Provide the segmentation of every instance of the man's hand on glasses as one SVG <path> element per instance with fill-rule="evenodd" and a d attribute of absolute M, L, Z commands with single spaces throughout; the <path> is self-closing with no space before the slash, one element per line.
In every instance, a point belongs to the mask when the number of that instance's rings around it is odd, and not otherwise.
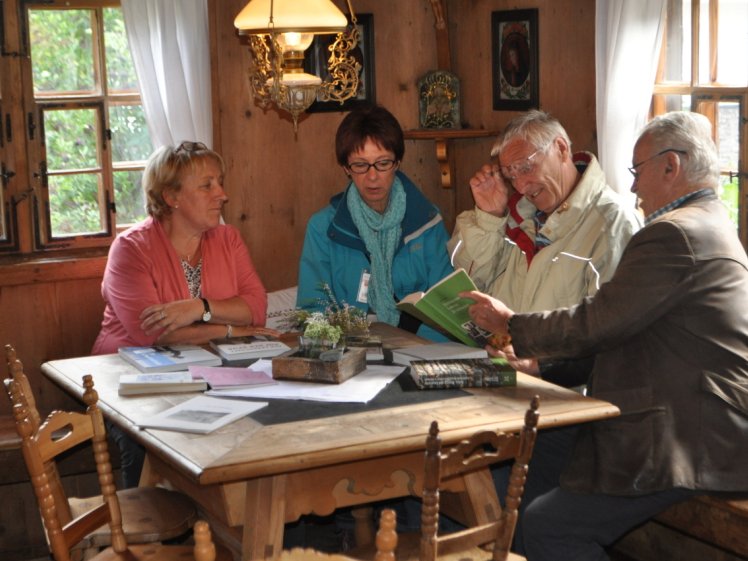
<path fill-rule="evenodd" d="M 510 184 L 503 179 L 500 173 L 498 165 L 490 165 L 486 164 L 479 169 L 470 180 L 469 182 L 476 205 L 483 211 L 498 217 L 506 216 L 509 199 L 514 191 Z"/>

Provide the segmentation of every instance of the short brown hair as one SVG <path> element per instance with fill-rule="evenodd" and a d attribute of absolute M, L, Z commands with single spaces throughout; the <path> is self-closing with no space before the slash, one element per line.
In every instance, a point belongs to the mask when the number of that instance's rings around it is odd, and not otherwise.
<path fill-rule="evenodd" d="M 360 150 L 369 139 L 384 149 L 393 152 L 396 160 L 401 161 L 404 154 L 404 141 L 402 129 L 396 118 L 384 107 L 376 105 L 370 105 L 352 110 L 343 120 L 336 133 L 336 155 L 338 163 L 345 168 L 349 164 L 348 159 L 353 152 Z"/>
<path fill-rule="evenodd" d="M 168 191 L 177 192 L 181 189 L 181 183 L 185 170 L 194 170 L 197 165 L 207 160 L 213 160 L 220 166 L 221 173 L 225 173 L 225 165 L 221 156 L 208 148 L 203 143 L 186 141 L 181 143 L 177 148 L 167 145 L 163 146 L 152 153 L 147 162 L 143 174 L 142 185 L 147 201 L 147 210 L 149 215 L 155 218 L 160 218 L 171 213 L 171 208 L 164 199 L 164 193 Z"/>

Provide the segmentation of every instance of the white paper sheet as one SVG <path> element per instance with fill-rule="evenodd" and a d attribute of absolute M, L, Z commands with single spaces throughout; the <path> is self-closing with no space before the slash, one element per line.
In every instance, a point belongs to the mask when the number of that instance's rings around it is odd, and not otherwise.
<path fill-rule="evenodd" d="M 404 370 L 404 366 L 367 365 L 366 369 L 360 373 L 339 384 L 302 382 L 279 380 L 277 385 L 231 390 L 207 391 L 206 395 L 218 397 L 274 399 L 289 399 L 319 401 L 338 402 L 367 403 L 372 399 Z M 264 371 L 272 375 L 272 362 L 268 360 L 260 360 L 252 364 L 252 369 Z"/>

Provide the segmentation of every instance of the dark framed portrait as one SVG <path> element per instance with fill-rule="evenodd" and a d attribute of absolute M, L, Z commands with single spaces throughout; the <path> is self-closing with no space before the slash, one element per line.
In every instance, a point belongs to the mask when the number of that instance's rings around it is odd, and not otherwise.
<path fill-rule="evenodd" d="M 361 39 L 351 52 L 352 56 L 361 64 L 362 68 L 359 77 L 358 95 L 341 103 L 334 101 L 323 102 L 318 99 L 309 107 L 308 112 L 320 112 L 349 111 L 358 106 L 376 103 L 375 96 L 374 55 L 373 40 L 373 14 L 356 14 L 357 25 Z M 335 34 L 316 35 L 306 54 L 305 66 L 307 71 L 317 75 L 325 81 L 330 78 L 327 63 L 330 53 L 328 48 L 336 38 Z"/>
<path fill-rule="evenodd" d="M 522 10 L 498 11 L 492 12 L 492 66 L 493 110 L 526 110 L 539 107 L 538 58 L 538 9 L 524 9 Z"/>

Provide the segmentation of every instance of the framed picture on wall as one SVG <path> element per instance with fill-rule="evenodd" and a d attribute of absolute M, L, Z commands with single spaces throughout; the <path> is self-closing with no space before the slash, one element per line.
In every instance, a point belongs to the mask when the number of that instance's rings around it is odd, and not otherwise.
<path fill-rule="evenodd" d="M 374 55 L 373 40 L 373 14 L 356 14 L 357 24 L 360 36 L 359 42 L 350 53 L 361 65 L 362 69 L 359 76 L 359 86 L 357 95 L 341 104 L 335 101 L 329 101 L 325 102 L 318 100 L 312 103 L 307 112 L 321 112 L 348 111 L 360 105 L 372 104 L 376 103 L 375 96 Z M 330 53 L 328 48 L 336 38 L 336 34 L 316 35 L 313 42 L 308 50 L 305 64 L 306 70 L 321 77 L 323 81 L 329 80 L 330 76 L 328 70 L 327 63 Z"/>
<path fill-rule="evenodd" d="M 539 107 L 538 24 L 538 9 L 524 9 L 522 10 L 494 11 L 491 18 L 493 110 L 526 110 Z"/>

